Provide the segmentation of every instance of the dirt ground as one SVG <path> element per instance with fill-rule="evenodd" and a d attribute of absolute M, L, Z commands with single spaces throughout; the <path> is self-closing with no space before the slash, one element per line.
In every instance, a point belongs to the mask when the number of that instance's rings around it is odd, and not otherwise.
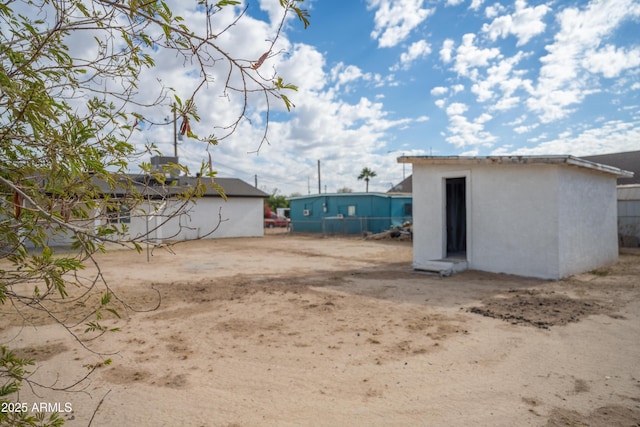
<path fill-rule="evenodd" d="M 173 252 L 156 251 L 147 259 L 147 252 L 111 251 L 98 257 L 103 276 L 129 308 L 119 307 L 122 320 L 107 318 L 107 325 L 122 328 L 87 343 L 89 350 L 80 346 L 68 332 L 41 315 L 17 316 L 10 305 L 0 306 L 0 342 L 38 361 L 32 381 L 62 389 L 82 378 L 91 367 L 96 368 L 90 377 L 75 386 L 73 394 L 26 386 L 17 400 L 29 403 L 60 403 L 68 426 L 158 426 L 347 426 L 640 426 L 640 252 L 622 254 L 616 265 L 555 282 L 473 271 L 446 277 L 411 271 L 412 243 L 273 234 L 260 238 L 209 240 L 178 245 Z M 58 314 L 78 321 L 86 308 L 79 305 Z M 83 326 L 71 330 L 83 337 Z M 110 366 L 100 364 L 106 358 L 112 358 Z"/>

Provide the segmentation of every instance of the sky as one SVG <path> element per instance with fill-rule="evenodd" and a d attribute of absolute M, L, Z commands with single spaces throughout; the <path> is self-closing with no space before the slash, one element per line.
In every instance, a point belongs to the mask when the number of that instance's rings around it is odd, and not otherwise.
<path fill-rule="evenodd" d="M 296 107 L 289 113 L 280 102 L 271 102 L 267 144 L 259 144 L 264 131 L 266 105 L 263 99 L 250 97 L 251 108 L 233 135 L 212 148 L 188 138 L 179 143 L 179 159 L 193 170 L 210 156 L 219 176 L 240 178 L 270 194 L 312 194 L 348 188 L 355 192 L 365 191 L 365 183 L 357 178 L 365 166 L 376 172 L 369 184 L 369 191 L 386 191 L 411 174 L 411 165 L 397 163 L 400 155 L 466 156 L 571 154 L 576 156 L 640 150 L 640 0 L 611 0 L 530 2 L 523 0 L 307 0 L 300 4 L 310 13 L 310 27 L 306 29 L 293 15 L 288 18 L 271 57 L 260 66 L 260 73 L 280 75 L 299 89 L 288 95 Z M 277 0 L 245 0 L 240 7 L 228 8 L 218 16 L 221 29 L 246 8 L 246 13 L 219 41 L 232 54 L 257 61 L 273 39 L 282 12 Z M 234 119 L 241 98 L 223 93 L 213 84 L 197 96 L 201 121 L 191 125 L 196 134 L 209 134 L 212 126 L 223 126 Z M 173 55 L 157 56 L 157 66 L 140 84 L 159 79 L 170 83 L 177 93 L 188 93 L 197 80 L 192 67 Z M 155 142 L 164 154 L 173 155 L 172 128 L 157 126 L 144 129 L 137 137 L 140 143 Z M 175 1 L 174 11 L 196 27 L 202 13 L 188 2 Z M 218 82 L 224 81 L 224 71 L 218 71 Z"/>

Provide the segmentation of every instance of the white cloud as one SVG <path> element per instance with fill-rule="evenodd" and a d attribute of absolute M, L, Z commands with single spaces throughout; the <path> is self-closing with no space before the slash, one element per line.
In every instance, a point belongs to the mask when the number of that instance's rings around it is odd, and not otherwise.
<path fill-rule="evenodd" d="M 350 89 L 349 84 L 360 80 L 365 81 L 378 81 L 379 77 L 371 73 L 365 73 L 357 66 L 350 64 L 346 65 L 342 62 L 340 62 L 331 69 L 331 79 L 335 84 L 335 89 L 338 90 L 346 86 L 347 93 Z"/>
<path fill-rule="evenodd" d="M 545 32 L 545 24 L 543 21 L 544 16 L 552 9 L 544 4 L 533 7 L 527 7 L 526 0 L 515 0 L 515 13 L 508 15 L 504 15 L 496 18 L 489 24 L 483 24 L 482 31 L 488 34 L 489 38 L 494 41 L 499 37 L 505 38 L 511 34 L 515 35 L 518 39 L 517 46 L 525 45 L 532 37 Z"/>
<path fill-rule="evenodd" d="M 475 122 L 483 124 L 493 119 L 493 118 L 490 114 L 486 113 L 482 113 L 478 118 L 476 118 Z"/>
<path fill-rule="evenodd" d="M 451 116 L 464 114 L 468 109 L 468 105 L 461 103 L 452 103 L 446 110 L 447 115 Z"/>
<path fill-rule="evenodd" d="M 280 4 L 279 0 L 259 0 L 260 9 L 266 11 L 269 17 L 269 20 L 272 26 L 278 25 L 282 17 L 282 13 L 283 9 Z M 288 18 L 289 20 L 293 19 L 293 14 L 289 14 Z"/>
<path fill-rule="evenodd" d="M 479 48 L 473 43 L 476 37 L 475 34 L 468 33 L 463 36 L 462 43 L 456 50 L 455 62 L 453 68 L 459 75 L 473 78 L 475 74 L 474 69 L 481 67 L 486 67 L 491 59 L 500 57 L 500 50 L 497 48 Z"/>
<path fill-rule="evenodd" d="M 490 114 L 484 113 L 480 114 L 477 118 L 470 120 L 463 115 L 468 111 L 468 105 L 461 103 L 453 103 L 446 108 L 446 113 L 449 117 L 449 124 L 447 128 L 449 135 L 444 139 L 457 148 L 470 147 L 491 147 L 497 138 L 484 129 L 484 124 L 494 118 Z"/>
<path fill-rule="evenodd" d="M 479 10 L 479 9 L 482 5 L 484 2 L 484 0 L 472 0 L 469 9 L 474 10 Z"/>
<path fill-rule="evenodd" d="M 430 92 L 431 95 L 434 96 L 441 96 L 447 94 L 449 90 L 447 87 L 437 86 L 439 87 L 434 87 Z"/>
<path fill-rule="evenodd" d="M 278 65 L 278 71 L 285 81 L 294 82 L 299 88 L 299 90 L 321 90 L 327 83 L 327 77 L 323 71 L 325 64 L 325 60 L 321 53 L 309 45 L 301 44 L 296 44 L 289 55 L 283 57 Z"/>
<path fill-rule="evenodd" d="M 262 147 L 259 158 L 268 159 L 269 168 L 260 167 L 259 159 L 247 158 L 241 151 L 228 149 L 219 159 L 222 165 L 241 165 L 240 170 L 258 170 L 261 176 L 260 181 L 269 187 L 278 187 L 286 194 L 296 191 L 306 194 L 306 176 L 315 181 L 316 163 L 318 159 L 322 161 L 323 186 L 327 184 L 327 191 L 332 192 L 344 186 L 358 190 L 356 167 L 372 166 L 379 176 L 371 183 L 371 191 L 385 191 L 400 180 L 401 169 L 395 161 L 395 157 L 376 154 L 376 151 L 384 151 L 389 141 L 389 131 L 415 123 L 424 122 L 429 117 L 390 119 L 385 111 L 384 103 L 363 96 L 354 104 L 340 99 L 338 92 L 332 89 L 319 91 L 306 89 L 296 95 L 299 101 L 291 116 L 285 117 L 286 121 L 273 121 L 270 125 L 273 144 Z M 355 71 L 343 63 L 338 70 L 332 69 L 325 78 L 332 81 L 341 80 L 350 84 L 358 82 L 363 74 Z M 238 134 L 235 140 L 239 146 L 246 145 L 242 134 Z"/>
<path fill-rule="evenodd" d="M 495 17 L 506 10 L 506 8 L 499 3 L 495 3 L 494 5 L 490 6 L 488 6 L 485 10 L 485 16 L 490 19 Z"/>
<path fill-rule="evenodd" d="M 554 43 L 546 47 L 548 54 L 540 59 L 542 66 L 540 70 L 538 83 L 528 103 L 529 108 L 540 115 L 542 122 L 549 122 L 563 118 L 570 114 L 573 110 L 571 106 L 580 104 L 586 96 L 599 90 L 595 82 L 589 79 L 589 70 L 584 68 L 585 65 L 593 65 L 591 60 L 583 61 L 588 53 L 595 53 L 604 40 L 611 36 L 621 23 L 628 19 L 640 17 L 640 4 L 631 0 L 593 0 L 584 9 L 568 8 L 559 13 L 557 17 L 560 28 L 554 39 Z M 630 63 L 634 63 L 633 54 L 626 53 L 621 55 L 617 49 L 608 51 L 608 56 L 616 59 L 625 58 L 612 65 L 601 65 L 596 71 L 615 76 Z M 599 52 L 606 56 L 608 47 Z"/>
<path fill-rule="evenodd" d="M 572 137 L 567 133 L 555 139 L 542 142 L 532 148 L 523 148 L 501 147 L 493 151 L 493 154 L 543 155 L 564 154 L 569 154 L 577 156 L 581 156 L 638 150 L 640 138 L 640 122 L 626 122 L 619 120 L 613 120 L 604 123 L 600 126 L 587 129 Z"/>
<path fill-rule="evenodd" d="M 430 92 L 431 95 L 435 97 L 442 96 L 449 94 L 454 95 L 464 90 L 464 85 L 458 84 L 452 86 L 449 88 L 440 86 L 438 87 L 434 87 Z M 460 103 L 452 103 L 447 111 L 451 114 L 461 113 L 465 111 L 468 107 L 464 104 Z M 443 109 L 445 108 L 447 101 L 446 97 L 445 98 L 437 99 L 434 103 L 438 108 Z"/>
<path fill-rule="evenodd" d="M 526 115 L 522 115 L 507 123 L 505 123 L 505 125 L 510 126 L 516 126 L 520 125 L 526 121 L 527 117 Z"/>
<path fill-rule="evenodd" d="M 444 63 L 448 63 L 452 61 L 455 42 L 451 39 L 446 39 L 443 43 L 442 47 L 440 51 L 440 55 L 441 59 Z"/>
<path fill-rule="evenodd" d="M 523 89 L 529 92 L 533 89 L 531 80 L 521 78 L 522 71 L 515 70 L 515 66 L 519 63 L 523 56 L 520 52 L 517 55 L 500 61 L 488 68 L 486 78 L 477 80 L 471 87 L 471 91 L 477 95 L 478 102 L 486 102 L 490 100 L 495 101 L 492 109 L 499 110 L 504 110 L 512 108 L 518 104 L 520 98 L 514 95 L 517 90 Z M 495 93 L 497 89 L 500 93 Z"/>
<path fill-rule="evenodd" d="M 446 141 L 458 148 L 473 146 L 491 147 L 497 138 L 484 130 L 484 127 L 482 121 L 469 121 L 465 116 L 451 116 L 448 128 L 450 135 L 446 137 Z"/>
<path fill-rule="evenodd" d="M 418 59 L 427 57 L 431 52 L 431 45 L 424 40 L 420 40 L 411 44 L 406 52 L 403 52 L 400 57 L 400 63 L 395 65 L 390 69 L 393 71 L 400 69 L 408 69 L 414 61 Z"/>
<path fill-rule="evenodd" d="M 640 48 L 629 49 L 617 48 L 610 44 L 600 49 L 587 51 L 581 66 L 593 73 L 600 73 L 606 78 L 614 78 L 619 76 L 623 71 L 640 66 Z"/>
<path fill-rule="evenodd" d="M 522 98 L 515 96 L 504 96 L 497 101 L 490 109 L 493 111 L 505 111 L 510 110 L 519 106 Z"/>
<path fill-rule="evenodd" d="M 407 38 L 410 33 L 427 18 L 434 13 L 435 9 L 429 9 L 423 8 L 424 0 L 368 0 L 368 9 L 376 9 L 374 21 L 374 29 L 371 33 L 371 37 L 378 40 L 378 47 L 391 47 L 395 46 Z"/>
<path fill-rule="evenodd" d="M 513 131 L 518 134 L 521 134 L 530 132 L 535 129 L 540 125 L 536 124 L 532 124 L 534 125 L 524 126 L 519 126 L 514 128 Z"/>
<path fill-rule="evenodd" d="M 466 0 L 446 0 L 446 5 L 449 6 L 456 6 L 461 4 Z"/>

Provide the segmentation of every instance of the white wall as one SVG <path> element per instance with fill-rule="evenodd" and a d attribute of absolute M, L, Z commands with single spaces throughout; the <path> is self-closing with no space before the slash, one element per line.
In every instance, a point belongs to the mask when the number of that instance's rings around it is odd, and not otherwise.
<path fill-rule="evenodd" d="M 558 277 L 559 271 L 558 259 L 557 168 L 549 165 L 533 165 L 524 167 L 520 165 L 482 165 L 473 169 L 472 178 L 472 205 L 469 211 L 472 221 L 473 239 L 471 257 L 468 263 L 470 268 L 488 271 L 549 278 Z"/>
<path fill-rule="evenodd" d="M 212 223 L 218 223 L 219 218 L 223 219 L 219 227 L 209 238 L 248 237 L 260 237 L 264 235 L 264 200 L 261 198 L 241 198 L 239 197 L 229 198 L 226 202 L 221 199 L 217 198 L 209 198 L 198 200 L 197 213 L 191 216 L 192 226 L 199 226 L 201 230 L 205 230 L 210 227 Z M 202 200 L 206 203 L 201 204 Z"/>
<path fill-rule="evenodd" d="M 560 208 L 559 212 L 560 228 L 560 276 L 562 277 L 590 270 L 608 264 L 616 262 L 618 255 L 617 209 L 616 180 L 614 176 L 598 174 L 575 168 L 560 168 L 561 177 L 559 191 Z"/>
<path fill-rule="evenodd" d="M 149 234 L 150 238 L 160 240 L 181 240 L 203 238 L 254 237 L 260 237 L 264 235 L 263 220 L 264 213 L 263 198 L 244 198 L 238 197 L 230 198 L 226 201 L 220 198 L 202 198 L 194 202 L 189 202 L 185 214 L 166 221 L 168 217 L 180 207 L 177 201 L 169 201 L 163 206 L 155 205 L 158 209 L 144 207 L 142 208 L 153 215 L 143 215 L 132 218 L 129 230 L 130 236 L 144 236 L 147 231 L 147 222 L 151 231 Z"/>
<path fill-rule="evenodd" d="M 467 262 L 470 269 L 555 279 L 581 271 L 592 269 L 617 260 L 617 249 L 615 176 L 592 172 L 573 167 L 543 164 L 519 165 L 427 165 L 418 163 L 413 165 L 414 233 L 414 268 L 420 268 L 430 261 L 444 258 L 446 254 L 444 224 L 445 178 L 467 177 Z"/>
<path fill-rule="evenodd" d="M 247 198 L 237 197 L 229 198 L 226 202 L 219 197 L 198 199 L 196 203 L 188 202 L 185 214 L 175 218 L 169 218 L 183 204 L 176 200 L 167 200 L 166 202 L 152 201 L 150 205 L 142 202 L 137 212 L 132 212 L 130 222 L 126 224 L 128 236 L 144 241 L 148 233 L 150 240 L 183 240 L 201 238 L 260 237 L 264 235 L 263 219 L 264 213 L 264 202 L 262 198 Z M 73 243 L 72 233 L 61 231 L 55 234 L 50 232 L 46 242 L 51 246 L 67 247 Z M 97 210 L 92 216 L 99 219 L 92 221 L 73 221 L 74 226 L 86 228 L 96 227 L 107 223 L 103 216 Z M 32 242 L 26 241 L 27 247 L 33 247 Z M 219 222 L 218 229 L 213 230 Z"/>
<path fill-rule="evenodd" d="M 471 179 L 470 170 L 444 166 L 437 166 L 423 167 L 423 165 L 413 165 L 413 183 L 414 187 L 413 198 L 414 244 L 414 268 L 420 268 L 429 261 L 445 258 L 446 252 L 446 235 L 444 231 L 446 194 L 444 180 L 448 178 L 466 177 L 467 211 L 469 212 Z M 467 214 L 467 236 L 471 235 L 469 231 L 471 225 Z"/>

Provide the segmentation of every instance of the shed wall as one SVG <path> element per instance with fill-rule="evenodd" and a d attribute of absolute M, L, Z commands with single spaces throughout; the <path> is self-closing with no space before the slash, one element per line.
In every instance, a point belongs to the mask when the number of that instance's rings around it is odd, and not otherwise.
<path fill-rule="evenodd" d="M 423 268 L 431 260 L 442 259 L 445 255 L 444 241 L 445 235 L 443 231 L 444 215 L 443 207 L 444 201 L 444 194 L 442 182 L 444 175 L 449 174 L 460 176 L 469 175 L 469 170 L 457 170 L 451 167 L 439 166 L 428 166 L 413 164 L 413 198 L 414 264 L 414 268 Z M 469 190 L 469 185 L 467 185 L 467 193 Z"/>
<path fill-rule="evenodd" d="M 564 277 L 593 269 L 616 261 L 618 256 L 617 211 L 616 190 L 616 177 L 595 173 L 575 168 L 560 168 L 559 204 L 560 262 L 560 277 Z"/>
<path fill-rule="evenodd" d="M 466 177 L 467 221 L 467 262 L 469 268 L 487 271 L 542 277 L 556 277 L 559 273 L 558 262 L 557 211 L 557 182 L 558 176 L 552 166 L 533 166 L 525 169 L 520 165 L 479 165 L 470 169 L 462 169 L 453 165 L 423 165 L 417 164 L 413 166 L 414 186 L 414 268 L 420 268 L 432 260 L 442 259 L 446 256 L 445 205 L 444 183 L 447 178 Z"/>
<path fill-rule="evenodd" d="M 494 166 L 487 165 L 472 169 L 472 205 L 470 211 L 472 223 L 472 257 L 468 262 L 470 268 L 479 269 L 487 271 L 548 278 L 559 278 L 558 193 L 558 172 L 556 167 L 543 165 L 532 165 L 526 168 L 519 165 L 508 165 Z"/>

